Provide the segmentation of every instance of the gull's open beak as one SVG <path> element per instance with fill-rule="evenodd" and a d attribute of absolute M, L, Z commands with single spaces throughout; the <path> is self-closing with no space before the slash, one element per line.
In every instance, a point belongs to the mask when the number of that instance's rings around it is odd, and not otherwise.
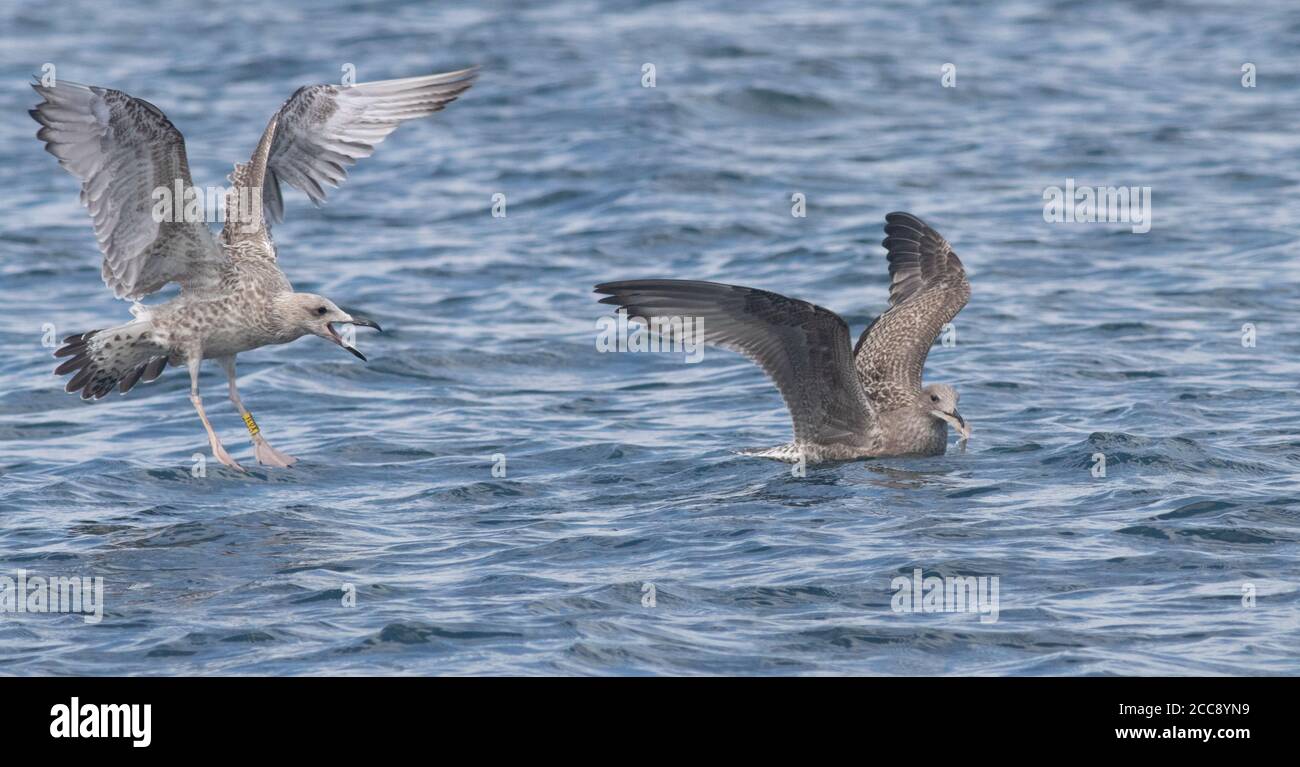
<path fill-rule="evenodd" d="M 382 329 L 378 323 L 370 319 L 362 317 L 352 316 L 349 324 L 360 327 L 366 327 L 374 329 L 382 333 Z"/>
<path fill-rule="evenodd" d="M 936 410 L 932 410 L 931 415 L 945 421 L 954 427 L 960 436 L 959 439 L 964 441 L 969 439 L 971 430 L 960 414 L 955 411 L 951 414 Z"/>
<path fill-rule="evenodd" d="M 326 324 L 327 329 L 331 340 L 344 349 L 363 361 L 367 361 L 367 358 L 355 348 L 345 343 L 342 338 L 334 327 L 335 323 L 331 322 Z M 372 328 L 378 331 L 382 332 L 382 328 L 374 321 L 366 318 L 351 316 L 349 320 L 343 321 L 343 324 L 351 324 L 355 326 Z"/>

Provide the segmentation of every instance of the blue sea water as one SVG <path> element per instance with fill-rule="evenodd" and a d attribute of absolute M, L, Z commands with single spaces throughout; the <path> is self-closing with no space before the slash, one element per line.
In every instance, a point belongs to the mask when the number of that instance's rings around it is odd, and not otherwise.
<path fill-rule="evenodd" d="M 520 2 L 24 3 L 0 6 L 0 575 L 103 577 L 105 616 L 0 613 L 0 674 L 40 674 L 1300 674 L 1300 165 L 1299 11 L 1293 3 L 982 2 L 943 4 L 770 0 Z M 369 365 L 313 338 L 240 356 L 241 393 L 273 444 L 303 459 L 294 469 L 191 470 L 207 446 L 181 371 L 94 404 L 63 393 L 43 340 L 130 319 L 101 283 L 95 239 L 73 181 L 36 141 L 29 80 L 51 62 L 60 78 L 120 88 L 160 106 L 184 133 L 196 182 L 213 186 L 250 153 L 268 117 L 298 85 L 337 81 L 349 62 L 363 81 L 481 65 L 480 83 L 435 119 L 403 126 L 318 210 L 293 190 L 275 240 L 294 284 L 376 317 L 387 332 L 359 337 Z M 597 353 L 594 282 L 637 277 L 701 278 L 777 290 L 840 311 L 857 334 L 885 304 L 888 281 L 880 226 L 889 210 L 912 210 L 946 234 L 967 266 L 975 294 L 956 321 L 957 343 L 931 352 L 925 378 L 955 384 L 974 434 L 964 453 L 814 466 L 797 478 L 788 465 L 735 455 L 789 440 L 789 421 L 777 391 L 748 360 L 712 349 L 694 366 L 673 355 Z M 1151 187 L 1153 226 L 1045 222 L 1043 191 L 1073 178 L 1078 185 Z M 998 577 L 999 615 L 895 612 L 893 579 L 924 575 Z M 202 379 L 209 411 L 235 457 L 253 458 L 215 366 Z M 805 195 L 807 216 L 791 215 L 793 194 Z M 1242 87 L 1243 65 L 1254 64 L 1255 88 Z"/>

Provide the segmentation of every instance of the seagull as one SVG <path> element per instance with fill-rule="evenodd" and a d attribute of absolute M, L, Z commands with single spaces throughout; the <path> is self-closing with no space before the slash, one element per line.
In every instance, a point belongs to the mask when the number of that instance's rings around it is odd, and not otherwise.
<path fill-rule="evenodd" d="M 617 306 L 633 321 L 662 329 L 670 337 L 677 328 L 701 330 L 700 342 L 741 353 L 759 365 L 776 384 L 793 419 L 794 442 L 779 447 L 742 452 L 789 462 L 821 462 L 904 455 L 932 456 L 946 453 L 949 425 L 956 429 L 964 446 L 971 430 L 957 410 L 959 395 L 951 385 L 938 383 L 922 386 L 924 362 L 936 337 L 970 299 L 970 287 L 963 266 L 947 241 L 924 221 L 908 213 L 896 212 L 886 215 L 885 238 L 891 281 L 888 308 L 868 326 L 851 348 L 849 325 L 837 314 L 815 304 L 744 286 L 685 280 L 631 280 L 595 285 L 601 303 Z"/>
<path fill-rule="evenodd" d="M 230 399 L 244 420 L 259 464 L 288 468 L 298 460 L 273 448 L 240 398 L 236 384 L 236 355 L 259 347 L 287 343 L 307 335 L 319 336 L 366 360 L 336 328 L 339 324 L 381 329 L 375 321 L 345 312 L 324 296 L 295 291 L 280 267 L 267 220 L 283 220 L 282 181 L 304 192 L 317 205 L 347 177 L 346 167 L 369 155 L 401 122 L 437 113 L 472 85 L 477 71 L 472 69 L 347 86 L 316 85 L 299 88 L 271 119 L 249 161 L 235 165 L 223 197 L 224 226 L 218 237 L 199 214 L 176 216 L 164 200 L 173 189 L 187 202 L 201 197 L 190 176 L 183 136 L 156 106 L 118 90 L 63 81 L 31 85 L 44 100 L 28 113 L 41 125 L 36 137 L 81 184 L 81 203 L 89 209 L 102 258 L 102 278 L 117 298 L 133 301 L 132 322 L 66 337 L 54 356 L 67 359 L 54 370 L 57 376 L 72 374 L 65 390 L 96 400 L 118 388 L 123 395 L 138 383 L 155 380 L 168 365 L 188 367 L 191 401 L 205 429 L 214 458 L 233 469 L 244 470 L 224 449 L 204 410 L 199 387 L 200 363 L 214 359 L 227 374 Z M 181 286 L 177 297 L 165 303 L 145 307 L 138 302 L 171 282 Z"/>

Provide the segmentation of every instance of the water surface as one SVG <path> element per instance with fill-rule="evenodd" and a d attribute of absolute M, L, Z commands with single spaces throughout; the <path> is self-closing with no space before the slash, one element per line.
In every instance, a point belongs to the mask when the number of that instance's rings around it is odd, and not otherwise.
<path fill-rule="evenodd" d="M 0 574 L 103 576 L 108 608 L 97 626 L 72 615 L 0 615 L 0 674 L 1294 674 L 1300 671 L 1300 393 L 1300 202 L 1298 14 L 1293 4 L 967 3 L 953 9 L 845 2 L 309 3 L 184 3 L 163 13 L 87 1 L 48 7 L 8 1 L 0 18 L 0 307 Z M 388 332 L 360 337 L 369 365 L 313 338 L 240 356 L 241 392 L 274 445 L 303 459 L 293 470 L 191 472 L 207 441 L 187 399 L 184 371 L 90 405 L 63 393 L 41 335 L 48 322 L 60 336 L 129 319 L 101 283 L 93 233 L 72 180 L 35 141 L 28 79 L 49 61 L 63 78 L 120 88 L 159 105 L 185 134 L 196 182 L 215 185 L 251 151 L 268 117 L 299 84 L 337 80 L 349 62 L 362 82 L 481 64 L 480 84 L 435 120 L 403 126 L 318 210 L 293 191 L 275 240 L 294 284 L 376 317 Z M 951 240 L 970 272 L 975 296 L 956 321 L 957 345 L 933 349 L 925 377 L 957 386 L 975 435 L 965 453 L 812 467 L 801 479 L 786 466 L 733 453 L 789 440 L 789 422 L 776 390 L 743 357 L 711 350 L 697 366 L 670 355 L 596 353 L 594 282 L 637 277 L 700 278 L 769 288 L 839 310 L 858 333 L 886 303 L 883 214 L 900 208 L 924 216 Z M 1153 228 L 1044 222 L 1042 192 L 1064 182 L 1152 187 Z M 890 581 L 918 567 L 927 575 L 999 577 L 1000 615 L 894 613 Z M 237 459 L 252 455 L 215 366 L 202 379 L 211 415 Z M 1241 87 L 1245 62 L 1256 64 L 1257 88 Z M 956 88 L 941 87 L 943 64 L 956 65 Z M 791 216 L 793 194 L 806 196 L 807 217 Z M 642 87 L 645 63 L 655 64 L 655 88 Z M 490 214 L 498 192 L 508 215 Z"/>

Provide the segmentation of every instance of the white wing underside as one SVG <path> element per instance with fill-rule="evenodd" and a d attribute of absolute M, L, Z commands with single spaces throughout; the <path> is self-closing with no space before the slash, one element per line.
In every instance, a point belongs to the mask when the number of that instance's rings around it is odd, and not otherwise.
<path fill-rule="evenodd" d="M 287 183 L 307 194 L 315 205 L 324 202 L 328 187 L 338 187 L 347 178 L 347 167 L 372 154 L 377 146 L 401 123 L 439 112 L 473 84 L 477 70 L 466 69 L 447 73 L 359 84 L 352 86 L 318 85 L 301 88 L 283 105 L 267 130 L 275 134 L 270 146 L 263 192 L 264 203 L 272 223 L 284 220 L 280 182 Z"/>
<path fill-rule="evenodd" d="M 63 167 L 82 182 L 81 201 L 89 210 L 103 259 L 102 277 L 117 298 L 137 300 L 174 281 L 187 289 L 204 289 L 218 280 L 225 256 L 205 222 L 155 220 L 155 189 L 174 191 L 178 180 L 183 191 L 193 187 L 182 136 L 157 107 L 119 91 L 61 81 L 56 86 L 32 85 L 45 100 L 29 113 L 42 125 L 37 135 Z"/>

